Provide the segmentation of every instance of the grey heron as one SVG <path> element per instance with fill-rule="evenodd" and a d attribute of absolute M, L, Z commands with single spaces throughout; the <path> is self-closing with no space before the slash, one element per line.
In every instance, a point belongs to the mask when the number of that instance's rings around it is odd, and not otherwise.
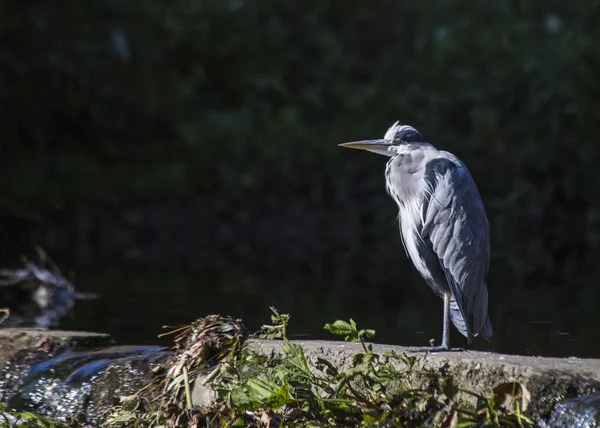
<path fill-rule="evenodd" d="M 396 122 L 386 133 L 383 139 L 357 141 L 339 144 L 344 147 L 365 150 L 390 157 L 387 163 L 385 173 L 387 190 L 399 207 L 398 221 L 405 250 L 422 277 L 435 293 L 443 298 L 443 334 L 441 346 L 408 349 L 415 351 L 437 351 L 450 350 L 449 329 L 450 319 L 470 344 L 474 336 L 480 335 L 488 341 L 492 334 L 492 327 L 488 315 L 488 293 L 486 284 L 490 258 L 489 225 L 478 190 L 466 166 L 454 154 L 436 149 L 415 128 Z"/>

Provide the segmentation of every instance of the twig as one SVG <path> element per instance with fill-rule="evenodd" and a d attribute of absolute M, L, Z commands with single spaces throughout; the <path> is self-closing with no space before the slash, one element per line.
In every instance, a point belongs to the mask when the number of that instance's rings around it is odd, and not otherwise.
<path fill-rule="evenodd" d="M 186 407 L 191 410 L 193 407 L 191 393 L 189 379 L 187 367 L 184 364 L 183 369 L 184 381 L 186 400 Z"/>
<path fill-rule="evenodd" d="M 0 324 L 2 324 L 10 315 L 10 309 L 8 308 L 0 308 L 0 313 L 1 313 L 5 314 L 0 318 Z"/>

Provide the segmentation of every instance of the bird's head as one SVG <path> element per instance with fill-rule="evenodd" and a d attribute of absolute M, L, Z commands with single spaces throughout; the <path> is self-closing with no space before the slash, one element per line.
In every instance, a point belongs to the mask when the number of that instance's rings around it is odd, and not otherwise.
<path fill-rule="evenodd" d="M 397 154 L 401 146 L 408 144 L 421 143 L 426 143 L 426 140 L 413 126 L 401 125 L 397 122 L 389 128 L 383 139 L 367 140 L 343 143 L 340 146 L 349 148 L 365 150 L 392 157 Z"/>

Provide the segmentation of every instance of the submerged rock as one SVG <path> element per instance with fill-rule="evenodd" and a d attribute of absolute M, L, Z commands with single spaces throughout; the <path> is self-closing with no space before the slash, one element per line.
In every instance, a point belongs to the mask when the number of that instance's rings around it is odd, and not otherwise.
<path fill-rule="evenodd" d="M 114 345 L 114 340 L 110 335 L 101 333 L 84 332 L 60 330 L 49 330 L 38 328 L 2 328 L 0 331 L 0 367 L 10 360 L 14 358 L 19 351 L 38 351 L 46 353 L 50 353 L 59 348 L 71 348 L 75 350 L 91 350 Z"/>

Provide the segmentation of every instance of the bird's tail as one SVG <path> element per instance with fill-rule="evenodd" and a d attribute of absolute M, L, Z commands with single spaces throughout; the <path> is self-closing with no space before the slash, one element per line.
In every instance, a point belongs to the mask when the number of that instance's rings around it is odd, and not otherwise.
<path fill-rule="evenodd" d="M 484 339 L 489 341 L 493 333 L 493 330 L 489 316 L 488 316 L 480 332 L 481 335 Z"/>
<path fill-rule="evenodd" d="M 489 341 L 493 333 L 493 329 L 488 315 L 484 324 L 480 331 L 473 334 L 469 331 L 456 302 L 452 297 L 450 307 L 450 313 L 452 321 L 455 326 L 459 331 L 462 334 L 467 338 L 468 343 L 472 343 L 473 337 L 481 335 L 484 339 Z"/>

